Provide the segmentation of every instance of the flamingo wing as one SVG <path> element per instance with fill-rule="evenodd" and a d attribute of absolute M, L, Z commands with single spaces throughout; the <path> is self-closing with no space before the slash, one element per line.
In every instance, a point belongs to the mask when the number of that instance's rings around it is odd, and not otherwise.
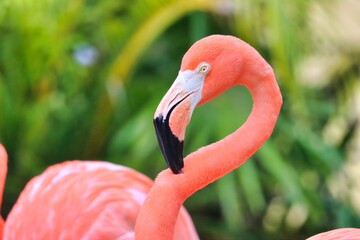
<path fill-rule="evenodd" d="M 138 212 L 154 182 L 144 175 L 126 167 L 110 163 L 95 161 L 69 161 L 51 166 L 42 174 L 32 179 L 27 185 L 11 211 L 6 221 L 4 231 L 4 239 L 99 239 L 134 239 L 134 227 Z M 191 234 L 196 234 L 193 224 L 186 210 L 182 209 L 179 214 L 177 230 L 182 239 L 195 239 Z"/>

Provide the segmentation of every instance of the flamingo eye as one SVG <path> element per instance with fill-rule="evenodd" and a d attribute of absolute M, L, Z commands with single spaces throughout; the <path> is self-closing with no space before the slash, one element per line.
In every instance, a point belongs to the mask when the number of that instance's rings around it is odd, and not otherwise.
<path fill-rule="evenodd" d="M 198 69 L 200 70 L 197 70 L 201 73 L 207 74 L 206 73 L 210 70 L 210 65 L 207 63 L 203 63 L 201 64 L 200 64 Z"/>

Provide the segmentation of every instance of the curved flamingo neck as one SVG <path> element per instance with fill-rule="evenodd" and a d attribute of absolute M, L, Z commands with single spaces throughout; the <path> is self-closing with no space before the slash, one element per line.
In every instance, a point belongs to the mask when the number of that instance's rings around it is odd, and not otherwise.
<path fill-rule="evenodd" d="M 256 84 L 250 85 L 245 85 L 249 90 L 252 96 L 253 102 L 253 108 L 247 120 L 241 127 L 231 134 L 219 141 L 199 149 L 185 158 L 185 166 L 183 170 L 184 174 L 181 175 L 182 179 L 175 178 L 179 188 L 182 193 L 186 198 L 198 190 L 218 179 L 242 165 L 248 159 L 254 154 L 271 135 L 275 126 L 280 110 L 282 103 L 282 97 L 274 75 L 272 70 L 267 74 Z M 163 175 L 168 175 L 162 172 L 159 178 Z M 166 176 L 167 182 L 170 176 Z"/>
<path fill-rule="evenodd" d="M 185 166 L 183 169 L 183 174 L 174 175 L 169 169 L 162 171 L 158 176 L 153 187 L 149 193 L 148 197 L 139 214 L 135 229 L 136 238 L 139 239 L 173 239 L 175 223 L 180 207 L 187 198 L 195 192 L 237 168 L 253 155 L 270 136 L 275 126 L 280 110 L 282 103 L 282 97 L 277 83 L 271 67 L 263 59 L 256 58 L 261 63 L 256 65 L 267 69 L 258 69 L 254 68 L 252 72 L 247 72 L 244 77 L 251 77 L 253 81 L 243 82 L 240 80 L 234 84 L 244 84 L 249 90 L 253 99 L 253 108 L 251 113 L 246 122 L 237 130 L 223 139 L 207 146 L 199 149 L 185 158 Z M 259 75 L 254 71 L 264 70 Z M 258 75 L 257 79 L 253 78 Z"/>

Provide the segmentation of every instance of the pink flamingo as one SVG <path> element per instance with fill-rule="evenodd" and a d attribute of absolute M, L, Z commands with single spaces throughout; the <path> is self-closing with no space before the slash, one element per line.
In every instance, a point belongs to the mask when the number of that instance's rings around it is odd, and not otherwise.
<path fill-rule="evenodd" d="M 2 199 L 3 195 L 5 182 L 7 170 L 7 154 L 3 146 L 0 143 L 0 211 L 1 209 L 2 203 Z M 0 240 L 2 239 L 4 225 L 4 221 L 2 217 L 0 215 Z"/>
<path fill-rule="evenodd" d="M 309 238 L 306 239 L 309 240 L 356 240 L 360 239 L 360 229 L 356 228 L 340 228 L 342 229 L 337 229 L 328 231 L 326 232 L 320 233 Z"/>
<path fill-rule="evenodd" d="M 170 168 L 163 171 L 158 175 L 153 186 L 145 176 L 139 176 L 134 183 L 132 177 L 127 178 L 126 173 L 132 176 L 139 174 L 130 169 L 104 162 L 67 162 L 50 167 L 41 175 L 31 180 L 22 193 L 6 221 L 4 232 L 5 239 L 52 239 L 56 238 L 77 239 L 81 238 L 92 239 L 114 239 L 113 231 L 122 231 L 120 227 L 125 227 L 124 237 L 117 236 L 117 239 L 133 238 L 132 223 L 127 225 L 127 218 L 137 218 L 135 226 L 135 239 L 154 239 L 167 240 L 176 238 L 179 229 L 189 227 L 186 237 L 178 239 L 198 239 L 188 215 L 181 206 L 190 195 L 238 167 L 248 159 L 270 136 L 274 128 L 282 103 L 282 97 L 272 69 L 254 48 L 237 38 L 230 36 L 213 35 L 198 41 L 188 50 L 182 61 L 181 69 L 175 81 L 159 105 L 155 113 L 154 122 L 159 143 L 166 161 Z M 247 120 L 238 130 L 219 141 L 199 149 L 183 159 L 182 152 L 185 131 L 195 107 L 207 102 L 222 92 L 235 85 L 245 85 L 253 96 L 253 109 Z M 142 207 L 139 206 L 145 198 L 145 193 L 152 186 Z M 130 215 L 126 212 L 128 208 L 137 210 L 131 211 Z M 120 214 L 124 219 L 115 220 Z M 125 190 L 130 186 L 135 186 L 132 190 Z M 121 223 L 117 226 L 112 226 L 117 222 Z M 122 201 L 115 200 L 120 197 Z M 129 201 L 128 197 L 134 199 Z"/>
<path fill-rule="evenodd" d="M 134 239 L 134 226 L 138 212 L 148 193 L 154 182 L 144 175 L 129 168 L 111 163 L 96 161 L 69 161 L 51 166 L 40 175 L 32 179 L 25 187 L 7 218 L 4 229 L 4 238 L 0 239 L 27 239 L 39 240 L 44 239 Z M 190 217 L 186 210 L 182 207 L 177 218 L 175 234 L 175 239 L 199 239 Z M 0 159 L 1 167 L 6 165 L 6 152 L 0 144 Z M 5 182 L 5 172 L 1 177 Z"/>

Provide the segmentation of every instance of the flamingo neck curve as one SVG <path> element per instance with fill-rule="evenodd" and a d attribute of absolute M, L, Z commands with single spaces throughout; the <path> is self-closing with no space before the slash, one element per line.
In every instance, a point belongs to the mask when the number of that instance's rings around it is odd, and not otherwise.
<path fill-rule="evenodd" d="M 149 192 L 148 197 L 139 213 L 135 228 L 135 233 L 136 239 L 174 239 L 174 232 L 176 220 L 180 207 L 189 196 L 242 165 L 248 158 L 252 156 L 271 135 L 275 126 L 280 110 L 282 103 L 282 97 L 273 72 L 270 66 L 261 57 L 256 59 L 262 63 L 258 66 L 266 67 L 264 73 L 252 75 L 254 72 L 260 70 L 255 67 L 253 71 L 246 74 L 254 80 L 254 76 L 259 76 L 253 81 L 244 82 L 240 80 L 233 85 L 241 84 L 246 86 L 249 90 L 253 99 L 253 108 L 246 122 L 237 130 L 223 139 L 207 146 L 201 148 L 187 156 L 184 160 L 185 164 L 182 174 L 175 175 L 168 169 L 161 172 L 156 178 L 154 187 Z"/>

